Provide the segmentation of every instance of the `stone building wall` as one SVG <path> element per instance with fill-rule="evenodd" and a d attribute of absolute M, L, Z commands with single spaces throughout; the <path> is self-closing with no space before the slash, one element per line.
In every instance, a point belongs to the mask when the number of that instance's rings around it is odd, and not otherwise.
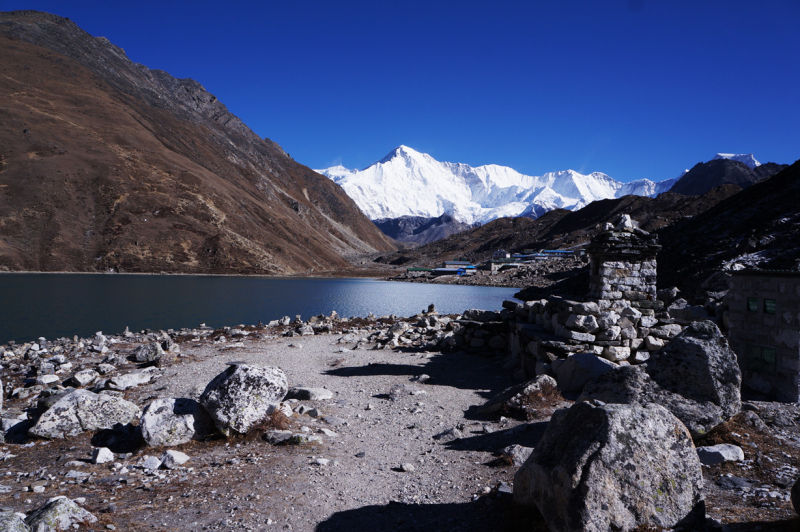
<path fill-rule="evenodd" d="M 736 352 L 743 377 L 743 384 L 755 390 L 772 395 L 781 401 L 800 402 L 800 273 L 757 270 L 746 270 L 732 273 L 732 286 L 725 299 L 728 307 L 727 321 L 730 345 Z"/>
<path fill-rule="evenodd" d="M 656 256 L 660 248 L 655 237 L 638 228 L 628 215 L 623 215 L 615 226 L 608 224 L 599 234 L 595 235 L 587 249 L 590 259 L 590 287 L 588 297 L 597 300 L 602 308 L 620 309 L 631 306 L 645 308 L 654 308 L 647 302 L 656 300 L 657 263 Z"/>
<path fill-rule="evenodd" d="M 593 238 L 587 249 L 590 259 L 590 290 L 587 296 L 566 299 L 556 296 L 516 305 L 513 309 L 516 318 L 511 324 L 509 338 L 513 364 L 519 368 L 519 379 L 541 374 L 549 374 L 558 377 L 559 368 L 571 354 L 591 353 L 615 365 L 625 365 L 642 363 L 649 359 L 651 353 L 660 349 L 682 331 L 685 322 L 673 319 L 656 298 L 656 254 L 660 248 L 655 237 L 639 229 L 629 216 L 623 215 L 614 225 L 608 224 Z"/>

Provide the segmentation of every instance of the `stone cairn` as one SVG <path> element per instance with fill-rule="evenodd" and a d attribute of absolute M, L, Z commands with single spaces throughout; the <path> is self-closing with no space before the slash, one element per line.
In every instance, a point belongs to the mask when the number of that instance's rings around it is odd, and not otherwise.
<path fill-rule="evenodd" d="M 504 307 L 515 314 L 509 328 L 510 367 L 517 368 L 515 377 L 521 380 L 542 374 L 558 375 L 558 370 L 571 354 L 592 353 L 599 358 L 617 365 L 639 364 L 648 360 L 651 352 L 657 351 L 683 330 L 664 308 L 663 302 L 656 299 L 657 255 L 660 248 L 656 237 L 640 229 L 629 215 L 623 215 L 613 224 L 607 223 L 592 239 L 587 249 L 590 260 L 590 287 L 586 297 L 566 298 L 555 296 L 523 303 L 505 302 Z"/>

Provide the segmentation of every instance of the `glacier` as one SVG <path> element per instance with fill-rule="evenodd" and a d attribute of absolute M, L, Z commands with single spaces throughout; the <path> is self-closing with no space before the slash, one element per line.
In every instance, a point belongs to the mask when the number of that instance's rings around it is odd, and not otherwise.
<path fill-rule="evenodd" d="M 570 170 L 547 173 L 541 176 L 528 176 L 506 166 L 488 165 L 474 167 L 461 163 L 440 162 L 429 155 L 418 152 L 406 146 L 399 146 L 382 159 L 362 170 L 351 170 L 340 165 L 316 171 L 338 183 L 371 220 L 416 216 L 432 218 L 447 214 L 459 221 L 469 224 L 488 222 L 497 218 L 523 216 L 536 217 L 555 209 L 577 210 L 594 201 L 621 197 L 627 195 L 655 196 L 670 189 L 678 178 L 657 182 L 645 179 L 622 183 L 603 173 L 596 172 L 586 175 Z"/>

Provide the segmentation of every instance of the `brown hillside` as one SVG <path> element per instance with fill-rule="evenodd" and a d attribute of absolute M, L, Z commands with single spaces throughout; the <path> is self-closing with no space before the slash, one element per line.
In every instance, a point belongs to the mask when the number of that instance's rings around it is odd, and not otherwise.
<path fill-rule="evenodd" d="M 104 39 L 92 37 L 64 18 L 36 12 L 0 13 L 0 54 L 4 64 L 0 79 L 0 268 L 8 270 L 181 272 L 194 273 L 251 273 L 282 274 L 316 272 L 347 267 L 346 255 L 394 249 L 392 245 L 336 184 L 292 160 L 277 144 L 257 136 L 194 80 L 180 80 L 129 61 L 122 51 Z"/>

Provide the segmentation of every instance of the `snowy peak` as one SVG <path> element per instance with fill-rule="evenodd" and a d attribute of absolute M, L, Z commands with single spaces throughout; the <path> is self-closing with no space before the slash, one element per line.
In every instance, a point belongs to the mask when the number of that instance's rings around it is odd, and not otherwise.
<path fill-rule="evenodd" d="M 751 169 L 761 165 L 761 163 L 755 159 L 753 153 L 747 154 L 739 154 L 719 153 L 714 156 L 712 160 L 717 160 L 724 159 L 737 161 L 743 163 Z"/>
<path fill-rule="evenodd" d="M 446 214 L 466 224 L 483 223 L 502 217 L 529 216 L 535 217 L 557 208 L 576 210 L 594 201 L 632 195 L 653 197 L 672 188 L 680 178 L 656 182 L 644 179 L 623 183 L 601 172 L 584 175 L 573 170 L 550 172 L 540 176 L 525 175 L 509 167 L 494 165 L 472 167 L 463 163 L 440 162 L 429 155 L 402 145 L 394 149 L 386 156 L 363 170 L 349 170 L 340 165 L 317 171 L 338 183 L 370 219 L 374 220 L 407 216 L 434 218 Z M 750 154 L 721 154 L 716 155 L 713 159 L 730 159 L 742 162 L 751 168 L 761 164 Z"/>
<path fill-rule="evenodd" d="M 552 172 L 539 176 L 524 175 L 509 167 L 497 165 L 486 165 L 474 167 L 461 163 L 440 162 L 428 155 L 401 144 L 383 158 L 362 170 L 349 170 L 341 165 L 317 171 L 338 183 L 370 219 L 374 220 L 407 216 L 434 218 L 447 214 L 466 224 L 483 223 L 502 217 L 537 216 L 557 208 L 576 210 L 596 200 L 615 198 L 628 194 L 655 195 L 665 190 L 660 184 L 647 180 L 624 184 L 599 171 L 586 175 L 572 170 Z"/>

